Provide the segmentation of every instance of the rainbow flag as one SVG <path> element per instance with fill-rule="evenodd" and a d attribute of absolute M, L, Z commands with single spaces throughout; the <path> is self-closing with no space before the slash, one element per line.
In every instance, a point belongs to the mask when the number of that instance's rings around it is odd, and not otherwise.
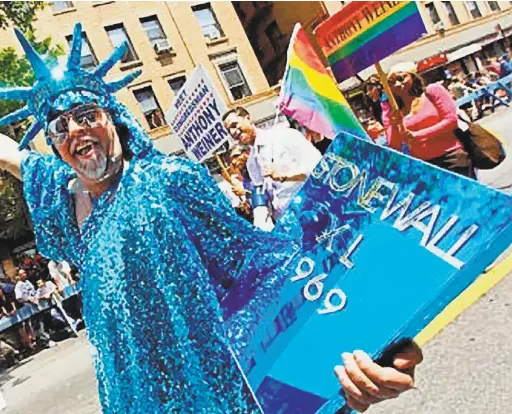
<path fill-rule="evenodd" d="M 303 28 L 298 23 L 294 29 L 290 42 L 288 53 L 288 61 L 279 98 L 279 107 L 282 112 L 294 119 L 302 125 L 331 139 L 341 132 L 349 133 L 361 137 L 367 137 L 366 133 L 332 78 L 328 73 Z"/>
<path fill-rule="evenodd" d="M 359 2 L 351 2 L 324 22 L 316 29 L 315 34 L 336 78 L 340 82 L 356 74 L 416 40 L 426 33 L 425 27 L 416 3 L 412 1 L 361 1 Z"/>

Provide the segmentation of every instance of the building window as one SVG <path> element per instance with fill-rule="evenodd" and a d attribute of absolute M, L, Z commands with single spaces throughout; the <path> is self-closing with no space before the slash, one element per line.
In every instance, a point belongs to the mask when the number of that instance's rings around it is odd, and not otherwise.
<path fill-rule="evenodd" d="M 501 10 L 498 1 L 490 1 L 486 2 L 488 3 L 490 10 L 494 12 L 495 11 L 499 11 Z"/>
<path fill-rule="evenodd" d="M 434 2 L 428 2 L 430 3 L 426 3 L 425 6 L 429 13 L 429 16 L 433 24 L 436 25 L 441 21 L 440 17 L 436 9 Z"/>
<path fill-rule="evenodd" d="M 143 28 L 152 46 L 157 52 L 162 51 L 170 51 L 171 47 L 169 42 L 156 15 L 139 19 L 140 20 Z"/>
<path fill-rule="evenodd" d="M 113 46 L 117 47 L 126 41 L 128 45 L 126 52 L 121 61 L 123 63 L 131 62 L 139 59 L 125 29 L 123 24 L 117 24 L 115 25 L 104 27 L 107 33 Z"/>
<path fill-rule="evenodd" d="M 91 45 L 87 36 L 85 32 L 82 32 L 82 39 L 81 58 L 80 67 L 85 70 L 94 68 L 98 65 L 98 61 L 92 49 Z M 65 37 L 70 48 L 71 47 L 73 38 L 72 34 Z"/>
<path fill-rule="evenodd" d="M 280 53 L 281 51 L 281 41 L 283 37 L 283 35 L 278 26 L 275 20 L 269 24 L 265 30 L 265 34 L 266 34 L 273 48 L 276 53 Z"/>
<path fill-rule="evenodd" d="M 133 91 L 133 92 L 145 117 L 151 130 L 166 125 L 165 118 L 151 86 L 150 86 Z"/>
<path fill-rule="evenodd" d="M 451 25 L 456 25 L 460 24 L 460 22 L 457 16 L 452 4 L 451 5 L 451 1 L 444 1 L 442 2 L 447 14 L 450 21 Z"/>
<path fill-rule="evenodd" d="M 465 2 L 469 11 L 473 18 L 477 18 L 482 17 L 482 15 L 480 11 L 476 1 L 467 1 Z"/>
<path fill-rule="evenodd" d="M 232 61 L 232 62 L 220 64 L 218 66 L 227 85 L 230 91 L 233 100 L 238 100 L 251 95 L 251 91 L 249 87 L 241 69 L 237 61 Z"/>
<path fill-rule="evenodd" d="M 52 1 L 51 4 L 52 10 L 55 12 L 57 12 L 73 8 L 73 2 L 67 1 Z"/>
<path fill-rule="evenodd" d="M 178 76 L 180 77 L 175 77 L 167 80 L 170 87 L 174 94 L 176 96 L 186 82 L 186 76 Z"/>
<path fill-rule="evenodd" d="M 193 5 L 192 9 L 197 21 L 200 25 L 203 36 L 209 41 L 220 38 L 224 36 L 223 32 L 211 7 L 211 3 L 206 3 L 194 6 Z"/>

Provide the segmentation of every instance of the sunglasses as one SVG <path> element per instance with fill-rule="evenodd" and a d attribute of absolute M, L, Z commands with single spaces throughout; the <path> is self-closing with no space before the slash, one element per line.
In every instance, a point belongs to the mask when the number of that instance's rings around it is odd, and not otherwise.
<path fill-rule="evenodd" d="M 105 125 L 107 120 L 110 120 L 110 116 L 107 113 L 104 117 L 105 112 L 94 103 L 90 103 L 74 107 L 68 111 L 62 113 L 48 123 L 48 126 L 46 132 L 54 144 L 61 144 L 69 137 L 69 122 L 71 119 L 82 128 L 90 129 Z"/>

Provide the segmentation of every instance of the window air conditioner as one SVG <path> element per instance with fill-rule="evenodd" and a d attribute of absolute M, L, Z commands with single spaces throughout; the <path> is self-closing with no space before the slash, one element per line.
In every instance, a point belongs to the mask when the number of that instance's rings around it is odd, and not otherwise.
<path fill-rule="evenodd" d="M 154 45 L 154 49 L 157 54 L 161 54 L 169 52 L 173 49 L 172 48 L 168 40 L 169 39 L 164 39 L 157 41 Z"/>
<path fill-rule="evenodd" d="M 212 41 L 221 38 L 221 34 L 219 30 L 215 28 L 210 28 L 204 33 L 206 38 L 210 41 Z"/>

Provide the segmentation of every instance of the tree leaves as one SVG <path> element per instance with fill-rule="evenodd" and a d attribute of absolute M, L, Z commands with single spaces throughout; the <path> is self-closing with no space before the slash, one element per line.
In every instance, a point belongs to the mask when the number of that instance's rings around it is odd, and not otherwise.
<path fill-rule="evenodd" d="M 16 26 L 25 32 L 33 31 L 33 27 L 32 24 L 37 11 L 43 9 L 45 6 L 45 2 L 39 1 L 2 1 L 0 4 L 0 30 L 2 30 L 12 26 Z"/>

